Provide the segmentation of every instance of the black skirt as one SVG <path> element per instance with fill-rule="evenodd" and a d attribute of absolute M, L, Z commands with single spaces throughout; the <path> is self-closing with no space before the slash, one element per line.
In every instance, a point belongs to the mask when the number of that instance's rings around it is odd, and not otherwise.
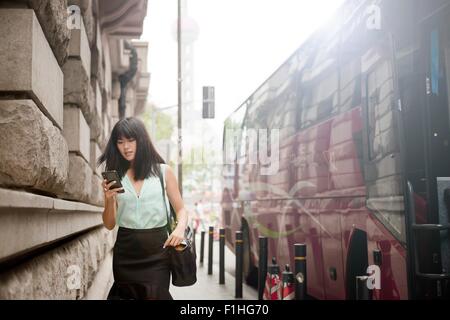
<path fill-rule="evenodd" d="M 108 294 L 108 300 L 127 299 L 146 299 L 173 300 L 169 292 L 170 278 L 170 271 L 168 249 L 162 246 L 167 239 L 167 231 L 166 227 L 150 229 L 132 229 L 119 227 L 116 241 L 113 250 L 113 267 L 114 283 Z"/>

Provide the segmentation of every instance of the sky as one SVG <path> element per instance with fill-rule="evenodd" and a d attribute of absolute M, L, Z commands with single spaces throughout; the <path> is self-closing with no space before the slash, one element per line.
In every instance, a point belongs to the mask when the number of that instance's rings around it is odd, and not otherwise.
<path fill-rule="evenodd" d="M 194 79 L 196 87 L 194 101 L 201 111 L 202 86 L 214 86 L 216 98 L 216 120 L 202 120 L 210 121 L 220 134 L 226 117 L 236 109 L 296 50 L 309 35 L 329 18 L 336 9 L 342 4 L 342 0 L 187 0 L 187 12 L 189 17 L 195 20 L 199 27 L 199 34 L 194 46 Z M 148 68 L 151 76 L 148 100 L 154 102 L 158 108 L 177 105 L 177 45 L 174 33 L 176 25 L 177 11 L 177 0 L 149 0 L 147 16 L 144 21 L 144 31 L 141 39 L 149 42 Z"/>

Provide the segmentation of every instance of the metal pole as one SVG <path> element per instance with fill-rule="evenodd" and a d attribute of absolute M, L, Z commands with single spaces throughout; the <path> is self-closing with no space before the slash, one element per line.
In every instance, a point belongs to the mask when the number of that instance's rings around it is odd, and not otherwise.
<path fill-rule="evenodd" d="M 152 140 L 156 142 L 156 127 L 155 129 L 156 123 L 156 116 L 157 114 L 155 106 L 153 106 L 152 111 L 152 116 L 151 120 L 152 124 L 152 137 L 151 135 Z"/>
<path fill-rule="evenodd" d="M 209 231 L 208 256 L 208 275 L 212 275 L 213 273 L 212 263 L 213 261 L 213 239 L 214 227 L 212 226 L 209 227 Z"/>
<path fill-rule="evenodd" d="M 182 108 L 182 64 L 181 66 L 182 58 L 182 41 L 181 36 L 182 38 L 181 29 L 181 0 L 178 0 L 178 18 L 177 25 L 178 57 L 178 118 L 178 177 L 178 181 L 180 194 L 183 195 L 182 168 Z"/>
<path fill-rule="evenodd" d="M 263 296 L 267 271 L 268 248 L 268 241 L 267 237 L 261 237 L 260 235 L 259 240 L 259 255 L 258 276 L 258 298 L 259 300 L 263 300 Z"/>
<path fill-rule="evenodd" d="M 236 265 L 235 286 L 235 298 L 242 298 L 242 292 L 243 270 L 243 240 L 242 231 L 236 231 L 235 245 L 236 257 Z"/>
<path fill-rule="evenodd" d="M 204 251 L 205 235 L 205 231 L 201 231 L 201 237 L 200 254 L 200 264 L 203 264 L 204 260 Z"/>
<path fill-rule="evenodd" d="M 357 276 L 356 279 L 356 300 L 371 300 L 371 292 L 368 287 L 367 284 L 368 276 Z"/>
<path fill-rule="evenodd" d="M 193 234 L 193 245 L 192 243 L 193 247 L 193 251 L 196 252 L 197 252 L 196 247 L 196 238 L 197 230 L 195 229 L 192 230 Z"/>
<path fill-rule="evenodd" d="M 306 244 L 294 244 L 295 266 L 295 279 L 296 277 L 295 286 L 295 300 L 305 300 L 307 295 L 307 281 L 306 258 Z"/>
<path fill-rule="evenodd" d="M 225 229 L 221 228 L 219 232 L 220 245 L 219 258 L 219 284 L 225 284 Z"/>

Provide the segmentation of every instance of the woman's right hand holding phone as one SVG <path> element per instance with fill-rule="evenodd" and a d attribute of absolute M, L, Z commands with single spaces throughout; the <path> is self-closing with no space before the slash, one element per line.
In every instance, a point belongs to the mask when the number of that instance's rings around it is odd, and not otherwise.
<path fill-rule="evenodd" d="M 114 199 L 118 192 L 119 191 L 124 189 L 123 187 L 112 189 L 109 188 L 116 183 L 116 181 L 112 181 L 108 183 L 106 179 L 104 179 L 102 183 L 103 190 L 105 197 L 106 200 L 112 199 L 113 197 Z"/>

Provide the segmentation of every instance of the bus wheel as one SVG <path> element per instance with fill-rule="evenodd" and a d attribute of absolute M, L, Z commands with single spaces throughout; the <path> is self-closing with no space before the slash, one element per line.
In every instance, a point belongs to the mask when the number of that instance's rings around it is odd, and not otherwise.
<path fill-rule="evenodd" d="M 254 264 L 252 257 L 251 258 L 250 241 L 249 228 L 247 222 L 243 221 L 242 233 L 244 246 L 243 251 L 243 276 L 247 285 L 257 288 L 258 286 L 258 268 Z"/>

